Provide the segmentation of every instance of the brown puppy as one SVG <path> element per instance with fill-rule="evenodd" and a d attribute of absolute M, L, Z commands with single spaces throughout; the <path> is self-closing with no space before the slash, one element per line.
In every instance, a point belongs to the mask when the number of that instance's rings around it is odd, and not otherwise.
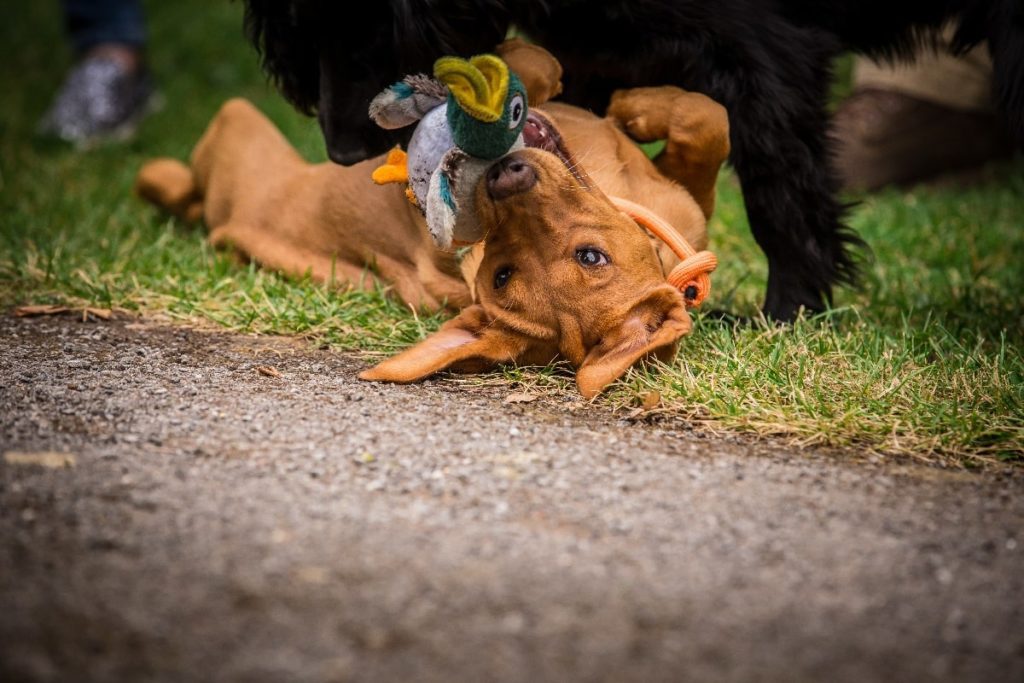
<path fill-rule="evenodd" d="M 267 268 L 366 288 L 384 280 L 407 304 L 434 309 L 445 306 L 462 311 L 427 339 L 360 375 L 362 379 L 413 382 L 446 368 L 474 372 L 501 363 L 544 364 L 561 355 L 578 368 L 577 383 L 584 396 L 594 396 L 646 355 L 667 359 L 691 325 L 681 294 L 665 281 L 665 272 L 677 259 L 611 203 L 606 193 L 644 205 L 670 222 L 698 249 L 706 245 L 706 219 L 714 203 L 714 179 L 729 150 L 725 110 L 705 97 L 669 87 L 617 93 L 609 119 L 600 119 L 579 109 L 551 102 L 528 124 L 527 139 L 531 146 L 496 163 L 477 189 L 478 216 L 487 236 L 462 263 L 433 247 L 422 218 L 397 186 L 376 187 L 369 178 L 379 159 L 348 167 L 306 164 L 267 119 L 244 100 L 232 100 L 223 106 L 193 151 L 190 168 L 174 160 L 157 159 L 141 169 L 136 187 L 142 196 L 187 219 L 204 218 L 214 244 L 231 245 Z M 531 104 L 557 91 L 557 84 L 537 75 L 553 71 L 535 49 L 517 43 L 502 53 L 515 71 L 529 75 Z M 638 139 L 669 139 L 655 167 L 619 126 Z"/>

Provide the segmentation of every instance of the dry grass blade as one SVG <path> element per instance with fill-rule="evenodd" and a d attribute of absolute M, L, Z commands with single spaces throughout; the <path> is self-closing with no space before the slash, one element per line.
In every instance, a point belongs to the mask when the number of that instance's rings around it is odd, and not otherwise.
<path fill-rule="evenodd" d="M 30 317 L 56 315 L 66 313 L 72 310 L 70 307 L 57 305 L 26 305 L 16 307 L 14 311 L 15 316 L 20 317 Z"/>
<path fill-rule="evenodd" d="M 67 453 L 51 451 L 32 452 L 12 451 L 5 451 L 4 456 L 4 462 L 9 465 L 18 466 L 36 466 L 51 469 L 60 469 L 74 467 L 76 463 L 76 459 L 74 455 Z"/>
<path fill-rule="evenodd" d="M 113 311 L 108 308 L 100 308 L 89 306 L 85 306 L 80 309 L 75 307 L 63 305 L 40 304 L 38 305 L 26 305 L 15 307 L 14 314 L 18 317 L 31 317 L 60 315 L 81 312 L 82 320 L 86 321 L 91 317 L 110 321 L 113 317 Z"/>

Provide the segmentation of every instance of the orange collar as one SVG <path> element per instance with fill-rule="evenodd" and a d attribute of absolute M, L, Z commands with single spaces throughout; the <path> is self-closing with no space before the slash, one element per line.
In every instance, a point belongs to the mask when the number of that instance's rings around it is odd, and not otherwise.
<path fill-rule="evenodd" d="M 667 281 L 682 292 L 687 308 L 693 308 L 701 304 L 709 294 L 711 288 L 710 273 L 716 269 L 718 262 L 716 257 L 710 250 L 697 252 L 679 232 L 670 224 L 648 208 L 626 199 L 618 197 L 609 197 L 613 204 L 622 212 L 660 239 L 682 260 L 667 276 Z"/>

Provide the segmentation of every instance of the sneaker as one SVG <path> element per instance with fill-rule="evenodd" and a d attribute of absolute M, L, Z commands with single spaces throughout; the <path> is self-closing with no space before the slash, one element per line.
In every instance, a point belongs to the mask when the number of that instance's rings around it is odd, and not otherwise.
<path fill-rule="evenodd" d="M 106 140 L 126 140 L 133 136 L 141 120 L 149 110 L 153 97 L 153 84 L 145 68 L 131 69 L 121 61 L 107 56 L 87 57 L 71 69 L 49 109 L 42 119 L 39 128 L 40 134 L 58 138 L 81 148 L 88 148 Z"/>
<path fill-rule="evenodd" d="M 858 191 L 875 190 L 887 185 L 904 185 L 932 178 L 939 174 L 976 167 L 988 161 L 1010 157 L 1013 151 L 1010 137 L 995 113 L 984 111 L 966 111 L 949 108 L 894 91 L 866 88 L 856 92 L 839 106 L 832 123 L 832 136 L 837 142 L 834 163 L 845 189 Z"/>

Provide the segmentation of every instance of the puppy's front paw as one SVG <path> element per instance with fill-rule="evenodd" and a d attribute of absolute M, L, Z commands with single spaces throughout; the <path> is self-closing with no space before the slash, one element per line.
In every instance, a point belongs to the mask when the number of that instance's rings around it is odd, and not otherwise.
<path fill-rule="evenodd" d="M 698 93 L 684 92 L 676 100 L 672 108 L 667 137 L 671 143 L 686 148 L 707 161 L 720 163 L 727 158 L 730 150 L 728 117 L 726 110 L 722 105 L 708 97 Z"/>
<path fill-rule="evenodd" d="M 678 97 L 687 93 L 679 88 L 671 86 L 619 90 L 614 92 L 607 111 L 607 115 L 618 122 L 630 136 L 639 141 L 646 142 L 667 138 L 674 104 Z"/>
<path fill-rule="evenodd" d="M 705 95 L 686 91 L 674 86 L 664 86 L 620 90 L 613 93 L 607 115 L 617 121 L 632 138 L 641 142 L 665 139 L 674 145 L 678 154 L 695 154 L 707 161 L 722 161 L 728 156 L 729 148 L 728 118 L 724 107 Z"/>

